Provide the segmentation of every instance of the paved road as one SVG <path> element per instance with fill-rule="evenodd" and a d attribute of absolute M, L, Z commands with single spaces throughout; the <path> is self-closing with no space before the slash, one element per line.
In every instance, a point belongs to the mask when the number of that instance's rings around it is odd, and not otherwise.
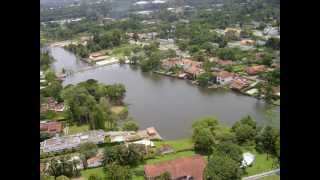
<path fill-rule="evenodd" d="M 259 174 L 258 174 L 251 176 L 242 178 L 242 180 L 257 180 L 263 177 L 269 176 L 273 175 L 277 173 L 280 173 L 280 169 L 277 169 L 270 171 Z"/>

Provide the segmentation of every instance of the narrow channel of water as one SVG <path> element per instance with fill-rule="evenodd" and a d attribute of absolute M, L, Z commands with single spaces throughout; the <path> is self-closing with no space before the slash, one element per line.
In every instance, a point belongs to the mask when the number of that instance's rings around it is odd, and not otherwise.
<path fill-rule="evenodd" d="M 238 120 L 247 115 L 254 117 L 260 125 L 272 125 L 278 127 L 280 126 L 279 114 L 281 108 L 268 105 L 262 101 L 227 90 L 216 90 L 199 88 L 187 81 L 163 76 L 155 74 L 142 72 L 137 68 L 132 68 L 127 65 L 112 65 L 98 68 L 75 74 L 66 78 L 63 84 L 75 84 L 90 79 L 95 79 L 100 82 L 108 84 L 115 83 L 121 83 L 125 85 L 127 89 L 125 103 L 129 104 L 129 116 L 132 116 L 139 124 L 141 129 L 152 126 L 156 127 L 163 138 L 168 139 L 188 138 L 192 133 L 191 126 L 195 119 L 207 116 L 213 116 L 219 119 L 220 123 L 226 125 L 230 126 Z M 77 61 L 73 54 L 60 48 L 51 48 L 51 52 L 56 61 L 53 66 L 56 70 L 61 68 L 76 70 L 86 66 L 84 63 Z M 270 119 L 270 111 L 274 113 L 275 117 Z"/>

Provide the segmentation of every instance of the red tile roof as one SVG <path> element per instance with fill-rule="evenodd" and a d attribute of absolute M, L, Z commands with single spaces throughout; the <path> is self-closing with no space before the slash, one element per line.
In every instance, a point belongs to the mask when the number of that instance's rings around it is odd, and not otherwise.
<path fill-rule="evenodd" d="M 231 82 L 230 87 L 231 89 L 240 90 L 244 88 L 249 86 L 249 84 L 247 80 L 242 78 L 238 78 L 236 79 L 235 79 Z"/>
<path fill-rule="evenodd" d="M 62 123 L 60 122 L 53 121 L 55 122 L 40 123 L 40 132 L 54 133 L 58 133 L 62 131 Z"/>
<path fill-rule="evenodd" d="M 259 73 L 260 72 L 262 72 L 266 70 L 265 66 L 263 65 L 257 65 L 259 66 L 254 66 L 246 68 L 246 70 L 247 74 L 251 75 L 255 75 Z"/>
<path fill-rule="evenodd" d="M 206 163 L 204 158 L 203 157 L 199 155 L 195 155 L 195 156 L 179 158 L 177 159 L 164 162 L 150 165 L 146 165 L 144 168 L 146 178 L 150 178 L 156 177 L 166 172 L 170 173 L 173 179 L 180 178 L 186 176 L 191 176 L 196 180 L 202 180 L 203 178 L 203 172 L 205 168 Z"/>

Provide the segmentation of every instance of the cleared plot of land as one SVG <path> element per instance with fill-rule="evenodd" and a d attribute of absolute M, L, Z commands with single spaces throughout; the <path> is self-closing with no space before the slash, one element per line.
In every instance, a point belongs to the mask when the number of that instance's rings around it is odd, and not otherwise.
<path fill-rule="evenodd" d="M 69 126 L 69 128 L 68 132 L 69 130 L 68 134 L 76 134 L 82 132 L 89 131 L 89 125 L 81 125 L 79 126 L 75 125 L 71 125 L 73 126 Z"/>
<path fill-rule="evenodd" d="M 122 106 L 113 106 L 112 108 L 111 106 L 111 111 L 116 114 L 120 114 L 124 109 L 126 107 Z"/>
<path fill-rule="evenodd" d="M 86 170 L 81 171 L 81 176 L 85 178 L 87 180 L 89 179 L 90 175 L 95 175 L 104 179 L 105 179 L 105 173 L 103 171 L 103 167 L 99 167 L 99 168 L 86 169 Z"/>

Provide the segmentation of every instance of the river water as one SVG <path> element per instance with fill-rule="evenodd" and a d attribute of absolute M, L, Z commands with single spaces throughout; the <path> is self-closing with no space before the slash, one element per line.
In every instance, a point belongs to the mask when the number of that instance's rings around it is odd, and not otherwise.
<path fill-rule="evenodd" d="M 125 103 L 129 105 L 129 116 L 133 117 L 139 124 L 140 128 L 144 128 L 154 126 L 159 132 L 164 139 L 174 139 L 190 137 L 192 133 L 191 125 L 197 119 L 207 116 L 213 116 L 219 119 L 221 124 L 230 126 L 243 117 L 249 115 L 255 118 L 259 125 L 270 125 L 279 127 L 280 121 L 279 116 L 281 108 L 268 105 L 262 101 L 251 97 L 245 96 L 235 92 L 227 90 L 220 90 L 204 89 L 193 85 L 187 81 L 163 76 L 155 74 L 142 72 L 137 68 L 133 68 L 127 65 L 121 66 L 117 64 L 106 66 L 74 74 L 66 78 L 62 85 L 75 84 L 90 79 L 95 79 L 102 83 L 110 84 L 113 83 L 121 83 L 125 85 L 127 89 Z M 51 53 L 56 60 L 52 67 L 59 72 L 62 68 L 76 70 L 88 66 L 80 61 L 71 53 L 64 50 L 63 48 L 51 48 Z"/>

